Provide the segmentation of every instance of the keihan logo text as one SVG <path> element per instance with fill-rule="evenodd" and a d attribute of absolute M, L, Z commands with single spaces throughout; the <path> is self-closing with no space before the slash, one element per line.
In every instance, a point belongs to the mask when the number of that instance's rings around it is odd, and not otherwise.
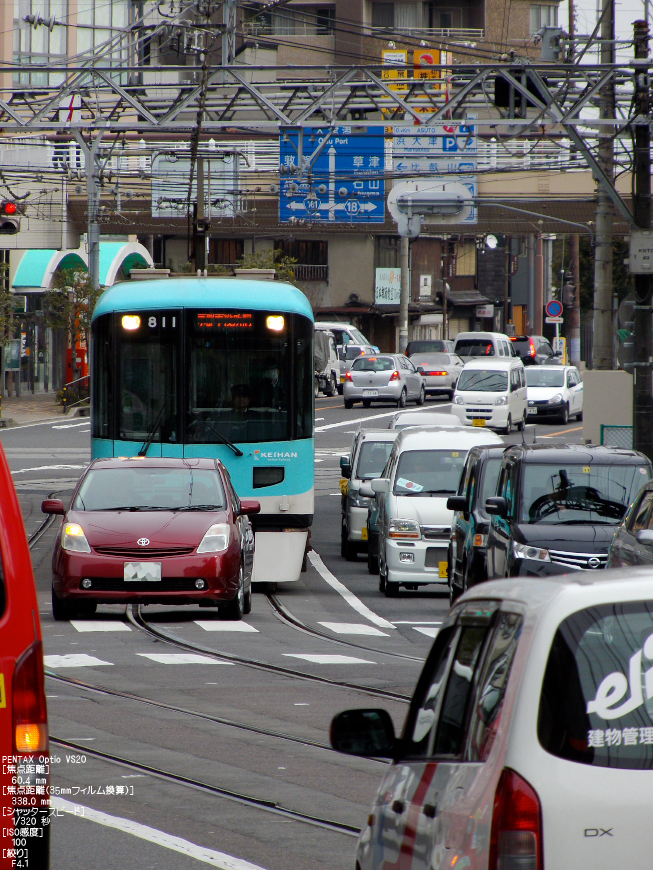
<path fill-rule="evenodd" d="M 298 458 L 298 452 L 280 451 L 261 451 L 257 449 L 254 452 L 254 460 L 257 461 L 261 459 L 273 460 L 290 459 Z"/>

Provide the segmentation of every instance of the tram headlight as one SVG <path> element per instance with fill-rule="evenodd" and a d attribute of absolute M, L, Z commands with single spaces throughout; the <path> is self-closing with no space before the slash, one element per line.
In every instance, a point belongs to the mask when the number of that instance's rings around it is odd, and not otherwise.
<path fill-rule="evenodd" d="M 140 316 L 136 315 L 123 315 L 122 320 L 122 325 L 125 330 L 133 331 L 138 329 L 141 324 L 141 320 Z"/>
<path fill-rule="evenodd" d="M 277 332 L 281 332 L 284 328 L 285 324 L 285 318 L 281 315 L 269 315 L 266 320 L 266 325 L 269 330 Z"/>
<path fill-rule="evenodd" d="M 230 541 L 230 528 L 229 524 L 219 523 L 211 526 L 206 533 L 197 549 L 197 554 L 208 553 L 223 552 L 228 548 Z"/>
<path fill-rule="evenodd" d="M 64 550 L 71 552 L 91 553 L 91 549 L 81 526 L 75 523 L 67 523 L 63 525 L 62 534 L 62 546 Z"/>

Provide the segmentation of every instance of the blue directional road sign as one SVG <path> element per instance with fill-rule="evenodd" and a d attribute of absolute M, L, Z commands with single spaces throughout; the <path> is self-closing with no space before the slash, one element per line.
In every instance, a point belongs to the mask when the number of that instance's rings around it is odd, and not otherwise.
<path fill-rule="evenodd" d="M 385 216 L 384 152 L 385 142 L 383 128 L 369 132 L 359 132 L 350 126 L 340 126 L 334 129 L 317 127 L 304 128 L 303 156 L 308 159 L 331 132 L 330 137 L 311 166 L 305 168 L 300 180 L 298 170 L 298 132 L 294 130 L 280 133 L 280 175 L 279 220 L 283 223 L 299 219 L 315 223 L 383 223 Z"/>

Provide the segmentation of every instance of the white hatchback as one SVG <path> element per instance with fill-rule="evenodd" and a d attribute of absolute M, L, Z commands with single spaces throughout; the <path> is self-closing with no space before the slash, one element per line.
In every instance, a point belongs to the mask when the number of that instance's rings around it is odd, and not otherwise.
<path fill-rule="evenodd" d="M 392 760 L 358 840 L 356 867 L 363 870 L 399 867 L 409 870 L 545 870 L 647 870 L 651 868 L 650 798 L 653 785 L 653 607 L 650 566 L 525 580 L 493 581 L 475 586 L 457 601 L 439 631 L 416 687 L 401 738 L 396 738 L 389 714 L 379 709 L 346 711 L 335 717 L 331 729 L 332 746 L 342 752 Z"/>
<path fill-rule="evenodd" d="M 573 366 L 547 365 L 527 366 L 525 372 L 527 387 L 528 415 L 531 421 L 544 418 L 555 419 L 565 425 L 570 417 L 575 417 L 581 422 L 583 418 L 583 383 L 578 369 Z"/>

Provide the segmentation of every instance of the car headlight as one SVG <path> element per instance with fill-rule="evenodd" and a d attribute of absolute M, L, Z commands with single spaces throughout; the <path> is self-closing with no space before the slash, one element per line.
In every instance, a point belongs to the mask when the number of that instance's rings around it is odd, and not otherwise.
<path fill-rule="evenodd" d="M 501 405 L 505 405 L 509 402 L 506 396 L 500 396 L 495 399 L 495 400 L 494 404 L 498 406 Z"/>
<path fill-rule="evenodd" d="M 526 559 L 537 561 L 547 562 L 551 561 L 548 550 L 531 546 L 526 544 L 521 544 L 513 541 L 513 554 L 515 558 Z"/>
<path fill-rule="evenodd" d="M 420 539 L 420 528 L 417 521 L 409 519 L 391 519 L 389 525 L 388 537 L 392 538 L 411 539 Z"/>
<path fill-rule="evenodd" d="M 350 502 L 353 507 L 365 508 L 369 507 L 371 502 L 371 498 L 362 496 L 357 493 L 350 493 Z"/>
<path fill-rule="evenodd" d="M 62 534 L 62 546 L 64 550 L 71 552 L 91 553 L 91 549 L 81 525 L 74 523 L 67 523 L 63 525 Z"/>
<path fill-rule="evenodd" d="M 557 393 L 559 394 L 556 394 L 548 400 L 548 404 L 558 404 L 562 402 L 563 398 L 562 394 Z"/>
<path fill-rule="evenodd" d="M 197 554 L 206 553 L 223 552 L 228 548 L 230 541 L 230 528 L 229 524 L 219 523 L 211 526 L 206 533 L 197 549 Z"/>
<path fill-rule="evenodd" d="M 454 404 L 462 405 L 464 402 L 463 397 L 459 396 L 455 396 L 454 400 Z"/>

